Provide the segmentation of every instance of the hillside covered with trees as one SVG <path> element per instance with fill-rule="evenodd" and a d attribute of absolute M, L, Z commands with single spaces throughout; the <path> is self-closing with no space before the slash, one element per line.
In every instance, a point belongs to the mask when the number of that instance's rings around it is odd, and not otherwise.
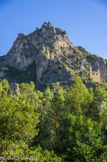
<path fill-rule="evenodd" d="M 7 160 L 22 161 L 22 160 L 26 161 L 49 162 L 65 162 L 63 161 L 72 162 L 106 162 L 107 158 L 107 90 L 104 86 L 98 85 L 94 89 L 92 88 L 87 89 L 83 83 L 80 77 L 76 76 L 74 82 L 69 89 L 63 90 L 59 85 L 58 90 L 54 91 L 52 88 L 52 86 L 48 87 L 42 92 L 38 90 L 33 82 L 28 83 L 24 83 L 18 84 L 20 91 L 20 95 L 13 95 L 10 91 L 9 84 L 6 79 L 0 81 L 0 156 L 2 160 Z"/>

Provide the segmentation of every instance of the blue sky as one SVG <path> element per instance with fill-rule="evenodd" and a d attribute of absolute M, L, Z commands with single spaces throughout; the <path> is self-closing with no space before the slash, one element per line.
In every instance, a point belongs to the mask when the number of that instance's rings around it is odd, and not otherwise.
<path fill-rule="evenodd" d="M 68 36 L 72 43 L 76 46 L 80 45 L 86 48 L 90 53 L 99 55 L 100 56 L 107 59 L 107 0 L 0 0 L 0 55 L 3 55 L 7 53 L 11 47 L 16 38 L 18 33 L 23 33 L 27 34 L 32 32 L 36 29 L 35 28 L 42 25 L 44 21 L 49 21 L 56 27 L 58 27 L 64 30 L 66 30 Z"/>

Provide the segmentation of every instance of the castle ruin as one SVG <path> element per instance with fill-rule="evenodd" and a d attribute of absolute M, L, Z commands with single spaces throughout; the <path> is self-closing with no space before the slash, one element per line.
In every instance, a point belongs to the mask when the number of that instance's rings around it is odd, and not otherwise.
<path fill-rule="evenodd" d="M 101 82 L 101 76 L 99 68 L 98 69 L 97 71 L 93 71 L 91 65 L 90 68 L 90 79 L 91 77 L 94 81 Z"/>

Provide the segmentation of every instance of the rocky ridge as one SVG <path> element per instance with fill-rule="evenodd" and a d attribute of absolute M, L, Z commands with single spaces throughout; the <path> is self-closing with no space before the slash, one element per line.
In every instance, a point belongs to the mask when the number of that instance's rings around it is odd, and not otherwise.
<path fill-rule="evenodd" d="M 20 34 L 18 34 L 18 36 L 9 52 L 4 56 L 0 57 L 0 77 L 2 78 L 6 78 L 8 79 L 12 77 L 13 82 L 17 82 L 18 75 L 23 78 L 24 76 L 26 81 L 28 77 L 29 79 L 35 81 L 36 83 L 47 84 L 59 82 L 72 82 L 74 78 L 74 75 L 77 74 L 83 77 L 89 77 L 90 67 L 91 66 L 94 72 L 95 71 L 100 70 L 101 77 L 101 81 L 106 82 L 107 82 L 107 61 L 104 59 L 95 55 L 92 55 L 86 51 L 83 47 L 79 46 L 80 47 L 75 47 L 70 41 L 67 36 L 66 32 L 58 28 L 54 28 L 49 21 L 48 23 L 45 22 L 42 26 L 41 28 L 36 28 L 36 30 L 28 35 Z M 14 70 L 12 69 L 16 70 L 16 76 L 13 75 L 11 70 Z"/>

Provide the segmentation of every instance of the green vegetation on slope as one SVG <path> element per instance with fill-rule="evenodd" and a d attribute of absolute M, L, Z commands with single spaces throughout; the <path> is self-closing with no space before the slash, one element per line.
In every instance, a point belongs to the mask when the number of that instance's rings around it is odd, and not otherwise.
<path fill-rule="evenodd" d="M 80 78 L 76 77 L 73 85 L 66 91 L 60 87 L 58 91 L 54 92 L 48 87 L 43 93 L 37 90 L 33 82 L 19 84 L 20 92 L 21 94 L 18 96 L 9 94 L 9 85 L 7 80 L 1 80 L 0 85 L 0 156 L 8 159 L 11 158 L 19 158 L 19 161 L 21 161 L 20 157 L 27 161 L 26 157 L 27 158 L 32 159 L 39 162 L 46 161 L 54 161 L 58 162 L 62 161 L 75 162 L 106 162 L 107 158 L 107 90 L 99 86 L 95 89 L 87 89 Z"/>

